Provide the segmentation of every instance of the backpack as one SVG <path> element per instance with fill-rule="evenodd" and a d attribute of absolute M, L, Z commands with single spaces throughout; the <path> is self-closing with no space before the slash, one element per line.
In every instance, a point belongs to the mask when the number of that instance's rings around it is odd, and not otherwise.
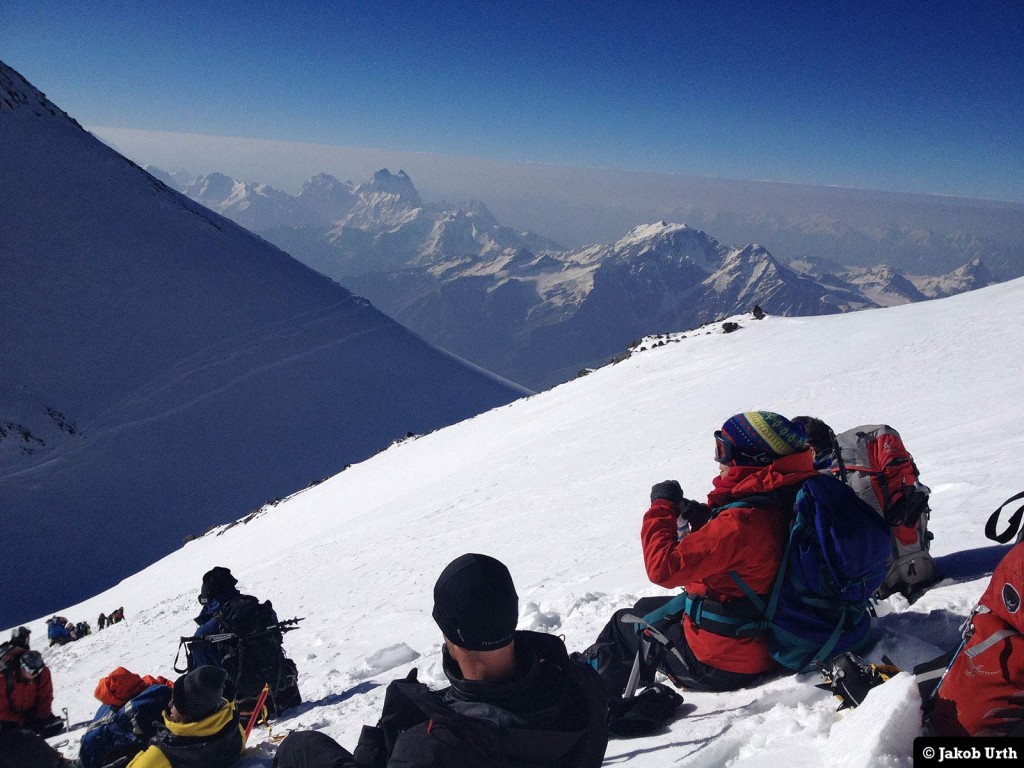
<path fill-rule="evenodd" d="M 147 687 L 119 708 L 105 704 L 100 708 L 81 741 L 79 759 L 84 768 L 99 768 L 107 766 L 127 764 L 134 755 L 143 750 L 162 724 L 162 713 L 170 705 L 172 690 L 170 686 L 163 684 L 155 684 Z"/>
<path fill-rule="evenodd" d="M 1020 736 L 1024 731 L 1024 711 L 1020 706 L 1021 691 L 1024 687 L 1024 588 L 1024 544 L 1019 543 L 1012 547 L 996 567 L 985 591 L 963 627 L 963 640 L 937 686 L 932 722 L 941 736 Z"/>
<path fill-rule="evenodd" d="M 891 537 L 889 525 L 847 485 L 831 475 L 821 474 L 805 480 L 796 493 L 788 541 L 769 595 L 759 597 L 736 573 L 729 573 L 745 595 L 752 613 L 684 593 L 685 609 L 692 622 L 716 633 L 739 637 L 767 637 L 770 655 L 784 668 L 801 672 L 842 652 L 859 650 L 867 642 L 870 624 L 869 602 L 885 577 Z M 727 506 L 747 505 L 750 499 Z"/>
<path fill-rule="evenodd" d="M 916 588 L 934 581 L 936 577 L 935 566 L 929 551 L 932 535 L 928 530 L 930 511 L 928 504 L 930 489 L 919 481 L 919 472 L 899 433 L 889 425 L 863 425 L 834 436 L 834 453 L 831 471 L 845 482 L 892 527 L 891 550 L 886 576 L 879 590 L 878 597 L 883 598 L 896 592 L 908 595 Z"/>
<path fill-rule="evenodd" d="M 1024 530 L 1021 526 L 1022 518 L 1024 518 L 1024 504 L 1011 515 L 1008 521 L 1007 529 L 1001 533 L 997 532 L 996 528 L 1000 514 L 1007 505 L 1024 498 L 1024 491 L 1009 498 L 995 510 L 987 521 L 985 531 L 987 538 L 1002 544 L 1007 543 L 1016 536 L 1016 543 L 1020 543 L 1024 538 Z"/>
<path fill-rule="evenodd" d="M 283 634 L 270 601 L 260 601 L 254 596 L 241 595 L 226 602 L 216 614 L 222 633 L 198 642 L 213 642 L 221 653 L 222 665 L 228 674 L 225 695 L 235 700 L 241 713 L 251 712 L 265 684 L 269 687 L 267 706 L 271 715 L 302 702 L 297 685 L 297 667 L 283 652 Z M 196 668 L 189 652 L 187 670 Z"/>

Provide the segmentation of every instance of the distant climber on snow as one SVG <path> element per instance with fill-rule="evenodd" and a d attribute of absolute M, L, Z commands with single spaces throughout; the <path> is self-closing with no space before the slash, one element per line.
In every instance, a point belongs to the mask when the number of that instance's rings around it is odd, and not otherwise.
<path fill-rule="evenodd" d="M 59 645 L 63 645 L 73 640 L 70 632 L 68 628 L 68 621 L 65 617 L 59 616 L 54 616 L 47 620 L 47 633 L 50 646 Z"/>

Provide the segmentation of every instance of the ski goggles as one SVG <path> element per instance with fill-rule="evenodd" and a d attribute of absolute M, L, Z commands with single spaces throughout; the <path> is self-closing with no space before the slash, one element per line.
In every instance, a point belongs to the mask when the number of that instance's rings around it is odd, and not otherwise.
<path fill-rule="evenodd" d="M 22 655 L 21 660 L 21 667 L 24 673 L 30 678 L 34 678 L 40 674 L 44 666 L 44 663 L 41 654 L 37 651 L 30 651 Z"/>
<path fill-rule="evenodd" d="M 733 463 L 733 457 L 736 446 L 721 430 L 714 431 L 715 445 L 715 459 L 719 464 L 730 465 Z"/>
<path fill-rule="evenodd" d="M 741 449 L 727 436 L 720 430 L 716 430 L 714 434 L 715 440 L 715 459 L 719 464 L 728 465 L 736 464 L 757 466 L 771 464 L 772 456 L 765 452 L 754 453 L 747 449 Z"/>

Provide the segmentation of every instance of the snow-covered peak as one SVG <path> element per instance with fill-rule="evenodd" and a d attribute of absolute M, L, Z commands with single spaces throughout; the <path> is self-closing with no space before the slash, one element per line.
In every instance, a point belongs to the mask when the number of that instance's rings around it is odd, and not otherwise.
<path fill-rule="evenodd" d="M 245 185 L 222 173 L 215 172 L 197 177 L 184 191 L 186 195 L 208 206 L 220 205 L 233 196 L 244 194 Z"/>
<path fill-rule="evenodd" d="M 400 198 L 403 204 L 410 208 L 418 208 L 422 206 L 422 201 L 409 176 L 402 169 L 396 174 L 391 174 L 386 168 L 377 171 L 370 180 L 359 185 L 355 190 L 355 195 L 366 198 L 378 197 L 383 194 Z"/>
<path fill-rule="evenodd" d="M 866 296 L 880 306 L 887 306 L 925 300 L 926 296 L 906 277 L 899 271 L 888 265 L 879 265 L 871 268 L 851 268 L 846 271 L 846 280 L 857 288 Z"/>
<path fill-rule="evenodd" d="M 315 175 L 305 182 L 300 191 L 300 196 L 304 195 L 319 194 L 347 194 L 351 195 L 353 189 L 353 185 L 351 181 L 342 182 L 330 174 L 321 173 Z"/>
<path fill-rule="evenodd" d="M 686 224 L 671 224 L 663 220 L 655 223 L 640 225 L 631 230 L 613 245 L 615 249 L 625 249 L 638 243 L 648 242 L 671 233 L 689 229 Z"/>
<path fill-rule="evenodd" d="M 304 183 L 295 201 L 300 205 L 308 208 L 316 214 L 323 223 L 332 223 L 344 217 L 352 208 L 355 204 L 354 187 L 350 181 L 342 182 L 328 174 L 321 173 L 314 176 Z"/>
<path fill-rule="evenodd" d="M 923 276 L 910 278 L 914 285 L 919 289 L 921 293 L 930 298 L 940 298 L 957 294 L 994 284 L 997 282 L 979 257 L 946 275 L 938 276 Z"/>

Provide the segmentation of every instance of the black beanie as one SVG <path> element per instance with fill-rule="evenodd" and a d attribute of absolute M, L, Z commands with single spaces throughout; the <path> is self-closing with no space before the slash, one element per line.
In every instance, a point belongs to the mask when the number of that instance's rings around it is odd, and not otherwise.
<path fill-rule="evenodd" d="M 176 709 L 182 716 L 185 722 L 196 722 L 214 714 L 224 703 L 223 690 L 227 675 L 226 671 L 216 666 L 203 665 L 177 678 L 172 690 L 172 701 Z"/>
<path fill-rule="evenodd" d="M 230 594 L 235 591 L 234 588 L 238 580 L 234 578 L 228 568 L 217 566 L 204 574 L 200 597 L 208 600 L 213 599 L 217 599 L 226 594 Z"/>
<path fill-rule="evenodd" d="M 494 558 L 480 554 L 465 554 L 451 562 L 440 575 L 434 587 L 434 605 L 432 616 L 445 636 L 454 644 L 467 650 L 488 651 L 504 647 L 511 641 L 518 622 L 518 597 L 510 574 L 506 566 Z"/>

